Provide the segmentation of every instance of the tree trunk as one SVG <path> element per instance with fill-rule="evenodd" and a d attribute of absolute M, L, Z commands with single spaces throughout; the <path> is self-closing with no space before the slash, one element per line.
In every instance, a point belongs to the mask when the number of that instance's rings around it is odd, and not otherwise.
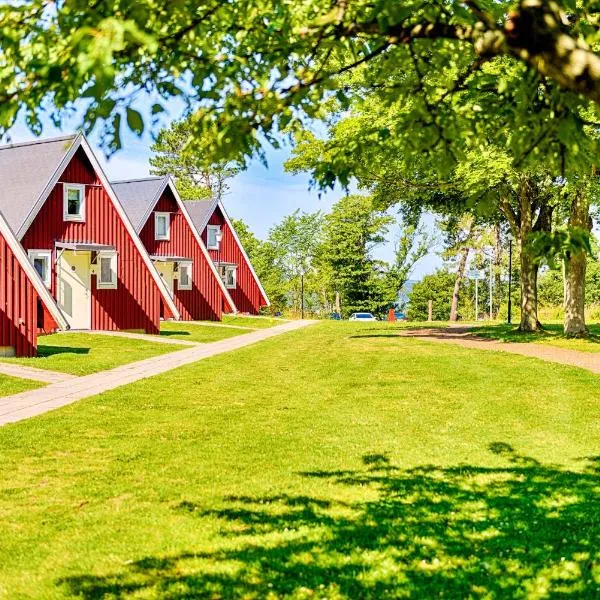
<path fill-rule="evenodd" d="M 464 279 L 465 271 L 470 248 L 462 248 L 456 275 L 452 299 L 450 315 L 450 321 L 455 322 L 458 320 L 458 309 L 460 292 L 460 288 Z"/>
<path fill-rule="evenodd" d="M 501 303 L 502 303 L 502 279 L 501 275 L 502 251 L 500 226 L 496 225 L 494 227 L 494 252 L 493 257 L 494 273 L 493 277 L 494 281 L 495 296 L 496 302 L 493 303 L 493 313 L 492 318 L 497 318 Z"/>
<path fill-rule="evenodd" d="M 521 276 L 521 317 L 519 330 L 523 332 L 534 332 L 540 328 L 537 312 L 537 278 L 538 266 L 534 261 L 527 248 L 528 239 L 533 229 L 533 213 L 528 182 L 524 181 L 519 192 L 520 208 L 520 222 L 519 241 Z"/>
<path fill-rule="evenodd" d="M 588 335 L 588 331 L 585 321 L 585 279 L 587 258 L 585 251 L 581 251 L 568 254 L 564 261 L 564 307 L 565 311 L 564 322 L 564 334 L 570 337 L 584 337 Z M 589 205 L 587 198 L 584 193 L 576 193 L 571 202 L 569 221 L 570 227 L 588 230 L 590 229 Z"/>
<path fill-rule="evenodd" d="M 520 259 L 521 277 L 521 317 L 519 330 L 525 332 L 532 332 L 539 330 L 539 324 L 537 316 L 537 275 L 538 267 L 534 262 L 527 250 L 523 248 L 521 243 Z"/>

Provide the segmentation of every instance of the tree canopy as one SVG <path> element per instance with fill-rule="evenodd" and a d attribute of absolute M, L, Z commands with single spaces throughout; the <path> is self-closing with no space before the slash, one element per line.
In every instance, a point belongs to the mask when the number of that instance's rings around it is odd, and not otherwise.
<path fill-rule="evenodd" d="M 487 80 L 490 100 L 515 113 L 515 126 L 537 121 L 527 105 L 540 85 L 548 86 L 547 108 L 556 118 L 563 140 L 571 147 L 577 146 L 577 123 L 560 124 L 563 108 L 586 107 L 600 100 L 600 58 L 594 49 L 599 29 L 595 3 L 591 0 L 517 0 L 448 0 L 440 3 L 429 0 L 382 0 L 274 2 L 267 0 L 203 1 L 111 0 L 91 5 L 80 0 L 49 3 L 45 0 L 25 0 L 0 6 L 1 51 L 0 60 L 0 130 L 12 126 L 20 110 L 33 132 L 41 131 L 41 115 L 47 111 L 58 124 L 72 111 L 74 101 L 84 98 L 86 130 L 101 122 L 107 149 L 118 149 L 123 126 L 137 133 L 154 124 L 173 98 L 180 98 L 189 111 L 195 140 L 209 140 L 211 156 L 243 158 L 259 152 L 264 139 L 278 145 L 280 131 L 301 126 L 306 119 L 320 118 L 324 106 L 333 99 L 343 105 L 366 90 L 378 90 L 393 102 L 400 93 L 417 97 L 424 88 L 437 93 L 428 103 L 418 102 L 425 131 L 437 128 L 443 138 L 452 135 L 451 128 L 441 132 L 442 116 L 437 111 L 452 103 L 455 94 Z M 488 69 L 507 64 L 516 75 L 506 78 Z M 138 104 L 140 93 L 152 98 L 148 107 Z M 489 114 L 473 105 L 467 112 Z M 595 123 L 596 106 L 587 117 Z"/>

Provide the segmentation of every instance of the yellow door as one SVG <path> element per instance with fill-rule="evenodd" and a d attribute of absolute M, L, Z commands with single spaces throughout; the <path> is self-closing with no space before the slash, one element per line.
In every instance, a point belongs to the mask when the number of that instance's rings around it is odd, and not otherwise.
<path fill-rule="evenodd" d="M 174 263 L 170 262 L 155 261 L 154 264 L 163 281 L 164 281 L 169 292 L 172 297 L 174 293 Z"/>

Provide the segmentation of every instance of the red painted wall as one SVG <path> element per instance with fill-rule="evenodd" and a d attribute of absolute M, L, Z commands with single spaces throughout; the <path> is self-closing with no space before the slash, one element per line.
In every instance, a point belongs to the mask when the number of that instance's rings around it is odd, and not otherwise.
<path fill-rule="evenodd" d="M 0 234 L 0 347 L 14 347 L 17 356 L 31 357 L 35 355 L 37 350 L 37 334 L 39 297 L 34 287 L 4 238 Z"/>
<path fill-rule="evenodd" d="M 160 309 L 161 295 L 158 287 L 106 192 L 83 151 L 79 149 L 73 159 L 59 178 L 59 182 L 49 196 L 41 210 L 21 241 L 26 250 L 35 249 L 49 249 L 53 251 L 52 262 L 52 294 L 56 299 L 56 279 L 54 241 L 86 242 L 113 245 L 117 250 L 118 289 L 113 290 L 100 290 L 96 288 L 96 276 L 91 276 L 92 298 L 92 328 L 98 330 L 144 330 L 149 333 L 158 333 L 160 324 Z M 82 223 L 63 221 L 63 183 L 86 183 L 86 221 Z"/>
<path fill-rule="evenodd" d="M 192 259 L 192 290 L 179 290 L 175 281 L 174 286 L 174 297 L 175 303 L 181 314 L 182 320 L 221 320 L 224 296 L 217 279 L 210 268 L 208 261 L 203 252 L 170 189 L 167 188 L 139 234 L 150 255 L 167 255 L 184 257 Z M 170 240 L 155 240 L 155 212 L 166 212 L 171 213 L 170 226 Z"/>
<path fill-rule="evenodd" d="M 223 236 L 220 246 L 220 250 L 208 250 L 214 262 L 228 262 L 237 264 L 237 288 L 228 290 L 239 312 L 257 314 L 262 306 L 266 306 L 266 302 L 244 256 L 219 207 L 215 211 L 209 220 L 210 225 L 220 225 Z M 204 243 L 206 244 L 207 233 L 205 229 L 202 236 Z"/>

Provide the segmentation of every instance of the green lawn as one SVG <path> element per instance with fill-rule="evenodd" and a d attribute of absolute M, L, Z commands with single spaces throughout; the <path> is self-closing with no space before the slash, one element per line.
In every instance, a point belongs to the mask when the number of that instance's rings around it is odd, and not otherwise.
<path fill-rule="evenodd" d="M 520 333 L 515 326 L 503 324 L 479 327 L 474 327 L 473 332 L 480 336 L 495 339 L 506 342 L 530 342 L 543 344 L 547 344 L 564 348 L 588 352 L 600 352 L 600 325 L 596 324 L 588 325 L 590 332 L 589 338 L 585 339 L 569 339 L 564 336 L 562 324 L 548 324 L 544 323 L 542 331 L 534 333 Z"/>
<path fill-rule="evenodd" d="M 207 324 L 200 325 L 183 322 L 163 322 L 161 325 L 161 336 L 166 336 L 177 339 L 194 342 L 207 343 L 213 342 L 251 332 L 245 329 L 236 329 Z"/>
<path fill-rule="evenodd" d="M 0 374 L 0 398 L 25 391 L 39 388 L 44 386 L 45 384 L 38 382 L 16 378 Z"/>
<path fill-rule="evenodd" d="M 222 319 L 222 323 L 232 325 L 255 328 L 255 329 L 268 328 L 285 323 L 287 320 L 279 318 L 263 317 L 264 316 L 256 317 L 229 315 L 223 315 Z"/>
<path fill-rule="evenodd" d="M 6 598 L 332 598 L 598 598 L 600 594 L 600 411 L 597 375 L 509 354 L 470 350 L 400 337 L 381 324 L 322 323 L 98 396 L 0 430 L 0 595 Z"/>
<path fill-rule="evenodd" d="M 65 333 L 38 337 L 38 356 L 34 358 L 4 358 L 0 360 L 12 362 L 38 368 L 78 375 L 84 375 L 106 370 L 122 365 L 182 349 L 181 347 L 173 345 L 148 341 L 95 334 L 75 333 Z"/>

